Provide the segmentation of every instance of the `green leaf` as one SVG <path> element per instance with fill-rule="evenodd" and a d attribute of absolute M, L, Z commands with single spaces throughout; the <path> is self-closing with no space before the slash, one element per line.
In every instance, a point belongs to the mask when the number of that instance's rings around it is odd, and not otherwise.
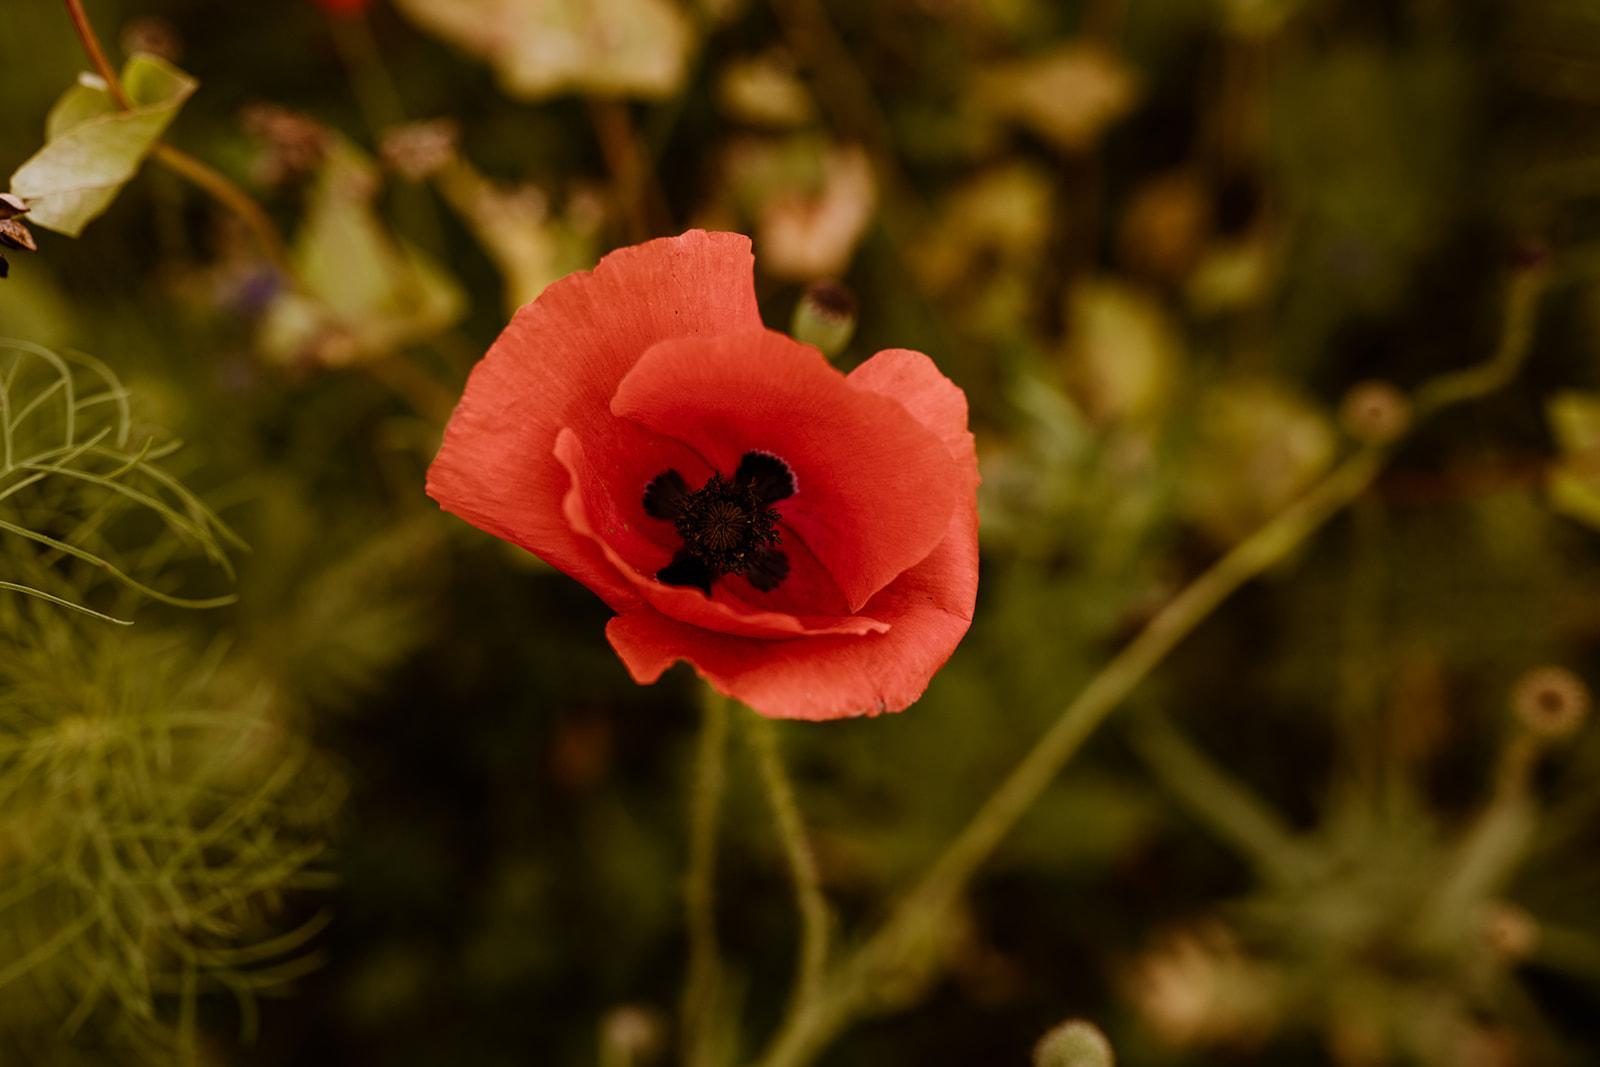
<path fill-rule="evenodd" d="M 1240 540 L 1303 492 L 1332 463 L 1338 448 L 1338 436 L 1325 412 L 1286 381 L 1262 378 L 1242 378 L 1214 382 L 1203 390 L 1193 405 L 1194 437 L 1187 447 L 1179 501 L 1181 513 L 1221 544 Z"/>
<path fill-rule="evenodd" d="M 458 162 L 438 174 L 438 190 L 471 231 L 504 277 L 507 314 L 536 298 L 551 283 L 569 273 L 593 266 L 598 254 L 596 246 L 597 214 L 571 211 L 560 214 L 553 210 L 547 196 L 535 186 L 506 186 L 487 179 L 465 162 Z"/>
<path fill-rule="evenodd" d="M 59 99 L 47 118 L 45 145 L 11 175 L 12 191 L 30 203 L 29 222 L 71 236 L 77 236 L 89 222 L 104 212 L 156 145 L 198 83 L 194 79 L 155 56 L 138 54 L 130 58 L 120 77 L 133 108 L 122 112 L 101 80 L 85 75 Z"/>
<path fill-rule="evenodd" d="M 308 359 L 326 365 L 358 363 L 439 334 L 460 318 L 465 306 L 465 296 L 453 278 L 419 250 L 392 235 L 372 205 L 380 179 L 370 159 L 347 141 L 332 144 L 311 196 L 306 216 L 293 248 L 294 271 L 304 291 L 286 293 L 268 311 L 259 340 L 264 353 L 281 363 Z"/>
<path fill-rule="evenodd" d="M 1600 394 L 1565 391 L 1550 399 L 1547 410 L 1548 418 L 1560 448 L 1564 454 L 1579 455 L 1600 452 Z"/>
<path fill-rule="evenodd" d="M 1107 128 L 1132 110 L 1141 90 L 1134 72 L 1120 56 L 1100 46 L 1088 44 L 1070 44 L 1050 52 L 996 66 L 985 72 L 977 83 L 979 101 L 993 113 L 1027 126 L 1070 154 L 1090 150 Z"/>
<path fill-rule="evenodd" d="M 1159 301 L 1139 289 L 1108 279 L 1087 279 L 1076 284 L 1068 294 L 1068 337 L 1066 346 L 1070 373 L 1083 406 L 1099 421 L 1149 421 L 1165 414 L 1183 361 L 1182 340 Z"/>
<path fill-rule="evenodd" d="M 1547 405 L 1547 416 L 1562 453 L 1561 461 L 1550 472 L 1547 487 L 1551 508 L 1568 517 L 1600 529 L 1600 394 L 1567 391 L 1555 396 Z"/>

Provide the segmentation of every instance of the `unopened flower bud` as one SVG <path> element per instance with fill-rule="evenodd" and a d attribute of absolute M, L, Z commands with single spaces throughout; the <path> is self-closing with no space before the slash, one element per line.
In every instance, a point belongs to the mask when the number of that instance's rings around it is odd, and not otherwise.
<path fill-rule="evenodd" d="M 831 359 L 841 353 L 854 334 L 857 321 L 857 304 L 852 292 L 836 282 L 817 282 L 808 287 L 796 307 L 791 326 L 791 334 L 797 340 L 815 346 Z"/>
<path fill-rule="evenodd" d="M 665 1040 L 665 1027 L 658 1013 L 638 1005 L 622 1005 L 608 1012 L 601 1022 L 601 1042 L 604 1049 L 626 1063 L 635 1063 L 654 1056 L 661 1050 Z"/>
<path fill-rule="evenodd" d="M 1115 1059 L 1112 1047 L 1101 1031 L 1092 1023 L 1082 1020 L 1070 1020 L 1055 1027 L 1044 1036 L 1035 1048 L 1033 1058 L 1034 1067 L 1113 1067 Z"/>
<path fill-rule="evenodd" d="M 1391 383 L 1378 380 L 1369 380 L 1353 386 L 1346 394 L 1340 406 L 1340 422 L 1351 437 L 1365 444 L 1387 444 L 1397 439 L 1408 429 L 1411 419 L 1411 403 L 1404 393 Z"/>
<path fill-rule="evenodd" d="M 1568 737 L 1580 727 L 1590 708 L 1591 697 L 1588 687 L 1576 674 L 1562 667 L 1544 666 L 1526 672 L 1517 682 L 1512 693 L 1511 702 L 1513 711 L 1526 728 L 1538 735 L 1553 739 Z"/>

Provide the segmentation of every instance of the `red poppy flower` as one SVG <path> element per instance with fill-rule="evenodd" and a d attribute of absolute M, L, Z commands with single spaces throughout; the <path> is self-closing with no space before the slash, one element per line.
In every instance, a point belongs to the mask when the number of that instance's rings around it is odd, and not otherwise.
<path fill-rule="evenodd" d="M 751 244 L 742 235 L 693 231 L 613 252 L 592 271 L 567 277 L 522 308 L 473 372 L 428 475 L 428 493 L 447 510 L 537 555 L 590 587 L 617 612 L 606 635 L 636 681 L 651 684 L 675 661 L 686 660 L 715 688 L 770 716 L 817 720 L 901 710 L 918 698 L 969 628 L 977 584 L 976 458 L 964 394 L 925 356 L 905 349 L 881 352 L 845 376 L 816 350 L 762 327 L 754 294 Z"/>

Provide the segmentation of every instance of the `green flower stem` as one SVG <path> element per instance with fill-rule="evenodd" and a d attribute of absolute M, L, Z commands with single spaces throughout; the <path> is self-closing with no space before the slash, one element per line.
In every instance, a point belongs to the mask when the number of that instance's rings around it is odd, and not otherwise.
<path fill-rule="evenodd" d="M 1473 912 L 1499 893 L 1525 855 L 1537 826 L 1538 812 L 1530 782 L 1543 748 L 1541 740 L 1523 729 L 1511 736 L 1501 751 L 1492 796 L 1458 844 L 1444 875 L 1439 878 L 1430 905 L 1424 909 L 1423 937 L 1444 948 L 1473 920 Z"/>
<path fill-rule="evenodd" d="M 895 908 L 877 932 L 826 978 L 824 994 L 789 1015 L 757 1063 L 762 1067 L 803 1067 L 858 1016 L 914 1000 L 940 967 L 952 911 L 969 881 L 1092 733 L 1184 638 L 1241 586 L 1285 560 L 1329 519 L 1364 493 L 1380 473 L 1391 446 L 1369 444 L 1352 453 L 1325 478 L 1197 577 L 1153 617 L 1138 636 L 1096 674 Z M 1477 367 L 1447 374 L 1422 386 L 1415 395 L 1415 412 L 1426 415 L 1491 393 L 1513 380 L 1527 354 L 1539 301 L 1549 277 L 1546 269 L 1519 270 L 1511 279 L 1501 338 L 1491 359 Z"/>
<path fill-rule="evenodd" d="M 1138 715 L 1127 732 L 1129 743 L 1164 786 L 1176 799 L 1215 833 L 1247 856 L 1266 877 L 1281 882 L 1298 882 L 1314 867 L 1317 857 L 1254 792 L 1209 758 L 1163 715 Z"/>
<path fill-rule="evenodd" d="M 253 198 L 230 179 L 204 162 L 166 143 L 160 143 L 153 150 L 152 157 L 169 170 L 195 185 L 237 216 L 254 236 L 268 260 L 286 277 L 293 278 L 293 272 L 285 243 L 267 213 Z M 115 103 L 124 111 L 132 110 L 133 106 L 105 53 L 80 0 L 64 0 L 66 8 L 85 51 Z"/>
<path fill-rule="evenodd" d="M 252 234 L 267 260 L 286 278 L 293 280 L 294 271 L 285 243 L 276 226 L 258 202 L 228 177 L 205 162 L 163 141 L 154 148 L 152 156 L 157 162 L 203 191 L 236 216 Z"/>
<path fill-rule="evenodd" d="M 1534 332 L 1540 300 L 1548 284 L 1550 271 L 1543 265 L 1516 271 L 1510 280 L 1500 338 L 1495 352 L 1489 360 L 1462 370 L 1442 375 L 1422 385 L 1415 393 L 1414 410 L 1418 418 L 1424 418 L 1448 407 L 1487 395 L 1509 385 L 1519 373 Z"/>
<path fill-rule="evenodd" d="M 588 102 L 589 115 L 602 156 L 611 175 L 615 197 L 627 223 L 630 240 L 638 242 L 671 227 L 670 211 L 656 177 L 651 156 L 635 126 L 629 106 L 625 101 L 590 98 Z"/>
<path fill-rule="evenodd" d="M 828 981 L 826 995 L 788 1018 L 759 1062 L 762 1067 L 797 1067 L 808 1062 L 854 1018 L 882 1004 L 880 989 L 886 983 L 909 986 L 913 993 L 937 972 L 943 947 L 939 939 L 966 884 L 1099 725 L 1173 649 L 1239 587 L 1286 558 L 1328 519 L 1368 488 L 1381 469 L 1385 450 L 1371 446 L 1354 453 L 1314 488 L 1223 557 L 1176 596 L 1083 689 L 894 910 L 883 926 Z"/>
<path fill-rule="evenodd" d="M 382 145 L 386 132 L 404 125 L 408 120 L 402 96 L 376 39 L 369 19 L 363 12 L 347 16 L 329 14 L 326 20 L 333 43 L 347 74 L 358 109 L 374 143 Z M 395 188 L 393 205 L 400 228 L 419 236 L 424 247 L 436 251 L 445 247 L 444 228 L 434 200 L 422 186 L 404 182 Z"/>
<path fill-rule="evenodd" d="M 375 138 L 389 128 L 401 125 L 406 121 L 406 114 L 397 85 L 385 65 L 366 16 L 358 13 L 350 16 L 328 15 L 327 21 L 331 38 L 350 77 L 357 105 L 369 130 Z"/>
<path fill-rule="evenodd" d="M 801 1010 L 820 993 L 828 955 L 831 918 L 821 886 L 815 857 L 806 833 L 793 788 L 779 751 L 775 724 L 762 716 L 752 714 L 745 716 L 749 741 L 755 753 L 758 769 L 785 853 L 802 923 L 801 942 L 791 1003 L 792 1010 Z"/>
<path fill-rule="evenodd" d="M 718 816 L 726 775 L 726 753 L 730 701 L 706 687 L 689 804 L 689 859 L 685 887 L 686 924 L 688 933 L 688 965 L 681 1011 L 681 1058 L 686 1067 L 711 1067 L 718 1061 L 717 1022 L 719 1011 L 721 975 L 715 919 L 715 876 Z"/>

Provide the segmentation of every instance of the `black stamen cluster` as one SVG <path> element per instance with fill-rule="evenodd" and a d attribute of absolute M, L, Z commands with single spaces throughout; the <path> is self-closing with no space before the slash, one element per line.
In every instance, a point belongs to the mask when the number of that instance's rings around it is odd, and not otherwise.
<path fill-rule="evenodd" d="M 767 453 L 747 452 L 730 479 L 715 472 L 700 489 L 691 491 L 677 470 L 664 471 L 646 486 L 643 502 L 645 512 L 655 518 L 672 522 L 684 544 L 670 563 L 656 574 L 663 583 L 696 587 L 709 594 L 714 580 L 728 574 L 744 575 L 757 590 L 768 591 L 782 582 L 789 572 L 789 558 L 775 546 L 781 543 L 777 512 L 770 506 L 795 492 L 794 474 L 783 461 Z"/>

